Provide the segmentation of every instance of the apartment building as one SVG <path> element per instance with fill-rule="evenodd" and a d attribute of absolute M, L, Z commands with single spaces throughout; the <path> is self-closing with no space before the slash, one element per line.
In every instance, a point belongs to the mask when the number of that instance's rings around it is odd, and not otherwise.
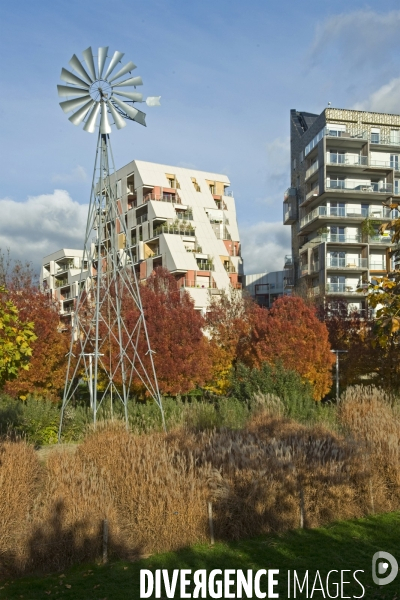
<path fill-rule="evenodd" d="M 137 276 L 141 280 L 147 279 L 157 266 L 165 266 L 175 277 L 180 288 L 187 289 L 194 301 L 196 309 L 205 311 L 211 295 L 218 295 L 232 287 L 240 289 L 243 266 L 233 193 L 230 189 L 230 181 L 225 175 L 141 161 L 133 161 L 116 172 L 118 205 L 125 217 L 126 235 L 119 232 L 117 243 L 122 255 L 130 246 Z M 87 265 L 82 264 L 82 251 L 62 249 L 44 258 L 42 272 L 42 285 L 60 301 L 61 314 L 67 318 L 72 313 L 77 294 L 81 267 L 85 271 Z"/>
<path fill-rule="evenodd" d="M 371 277 L 384 275 L 394 269 L 393 260 L 390 256 L 391 240 L 390 232 L 379 234 L 379 226 L 398 214 L 385 206 L 392 197 L 400 195 L 400 116 L 344 109 L 327 108 L 319 115 L 291 110 L 291 186 L 285 192 L 283 206 L 283 221 L 292 229 L 293 283 L 298 287 L 303 287 L 332 306 L 339 300 L 346 301 L 351 309 L 365 310 L 365 298 L 357 292 Z"/>

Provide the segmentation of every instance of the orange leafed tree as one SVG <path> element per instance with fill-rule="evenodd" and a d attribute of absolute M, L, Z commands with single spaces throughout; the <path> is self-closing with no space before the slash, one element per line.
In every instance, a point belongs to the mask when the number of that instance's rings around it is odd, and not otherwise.
<path fill-rule="evenodd" d="M 330 390 L 332 383 L 332 366 L 336 357 L 331 353 L 327 327 L 317 318 L 315 309 L 304 302 L 301 298 L 293 296 L 285 296 L 276 300 L 270 310 L 262 310 L 257 312 L 252 329 L 251 336 L 246 345 L 246 351 L 243 360 L 248 366 L 258 367 L 264 362 L 275 365 L 278 361 L 287 369 L 297 371 L 305 381 L 310 382 L 313 387 L 315 400 L 320 400 Z"/>
<path fill-rule="evenodd" d="M 203 333 L 204 320 L 201 314 L 194 309 L 194 303 L 187 292 L 179 290 L 175 279 L 167 269 L 159 267 L 141 287 L 141 296 L 151 347 L 154 352 L 153 357 L 161 394 L 167 395 L 186 394 L 197 387 L 202 386 L 211 377 L 211 362 L 209 354 L 209 341 Z M 123 308 L 125 322 L 129 331 L 133 329 L 137 314 L 135 307 L 130 304 L 125 304 Z M 145 346 L 143 338 L 139 341 L 139 349 L 142 359 L 148 370 L 150 370 L 149 360 L 144 351 Z M 140 382 L 136 381 L 137 390 L 140 386 Z"/>
<path fill-rule="evenodd" d="M 40 292 L 35 284 L 29 267 L 16 263 L 8 279 L 9 296 L 17 307 L 21 318 L 34 323 L 34 332 L 37 338 L 32 345 L 32 353 L 29 370 L 20 369 L 17 377 L 6 384 L 4 391 L 12 396 L 24 398 L 30 393 L 52 399 L 57 399 L 64 385 L 66 368 L 66 355 L 69 349 L 69 343 L 70 337 L 68 333 L 60 331 L 60 322 L 57 307 L 50 303 L 48 296 Z"/>

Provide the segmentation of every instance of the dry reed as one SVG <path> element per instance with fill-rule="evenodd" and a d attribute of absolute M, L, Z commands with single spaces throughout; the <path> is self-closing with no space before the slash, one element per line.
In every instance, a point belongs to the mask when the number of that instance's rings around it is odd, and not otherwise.
<path fill-rule="evenodd" d="M 254 399 L 259 408 L 243 430 L 190 431 L 184 428 L 168 434 L 155 433 L 141 436 L 130 433 L 118 422 L 106 424 L 91 432 L 75 453 L 59 451 L 49 455 L 46 465 L 40 465 L 33 449 L 24 443 L 4 442 L 0 448 L 0 561 L 3 573 L 59 569 L 71 563 L 100 556 L 102 521 L 108 519 L 110 531 L 109 550 L 111 554 L 133 558 L 141 554 L 174 549 L 208 539 L 207 502 L 212 500 L 216 538 L 232 539 L 298 527 L 302 523 L 311 528 L 339 518 L 358 517 L 372 512 L 398 509 L 400 505 L 399 417 L 385 397 L 372 388 L 355 388 L 346 392 L 338 409 L 338 415 L 347 435 L 340 435 L 319 425 L 307 427 L 284 417 L 280 401 L 274 397 Z"/>

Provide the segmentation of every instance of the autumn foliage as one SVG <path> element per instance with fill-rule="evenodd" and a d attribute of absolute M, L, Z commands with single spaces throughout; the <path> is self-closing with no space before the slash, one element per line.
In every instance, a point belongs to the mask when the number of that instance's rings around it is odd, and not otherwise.
<path fill-rule="evenodd" d="M 228 361 L 233 367 L 238 361 L 252 368 L 258 368 L 265 362 L 272 365 L 280 363 L 286 369 L 298 372 L 304 380 L 312 384 L 314 392 L 314 400 L 320 400 L 331 388 L 331 368 L 335 358 L 330 351 L 327 328 L 317 317 L 315 309 L 309 306 L 299 297 L 284 296 L 275 301 L 271 309 L 267 310 L 257 305 L 249 299 L 231 298 L 225 297 L 221 304 L 213 304 L 208 320 L 212 336 L 212 342 L 216 347 L 213 356 L 222 357 L 219 362 L 214 358 L 215 371 L 222 379 L 228 369 Z M 220 388 L 224 387 L 217 381 Z"/>

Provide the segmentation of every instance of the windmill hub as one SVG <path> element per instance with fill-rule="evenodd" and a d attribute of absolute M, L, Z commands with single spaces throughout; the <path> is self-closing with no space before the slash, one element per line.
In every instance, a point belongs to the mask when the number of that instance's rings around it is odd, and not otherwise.
<path fill-rule="evenodd" d="M 89 92 L 90 96 L 93 100 L 97 102 L 102 98 L 110 98 L 112 92 L 112 88 L 110 84 L 106 81 L 102 79 L 95 81 L 90 87 Z"/>

